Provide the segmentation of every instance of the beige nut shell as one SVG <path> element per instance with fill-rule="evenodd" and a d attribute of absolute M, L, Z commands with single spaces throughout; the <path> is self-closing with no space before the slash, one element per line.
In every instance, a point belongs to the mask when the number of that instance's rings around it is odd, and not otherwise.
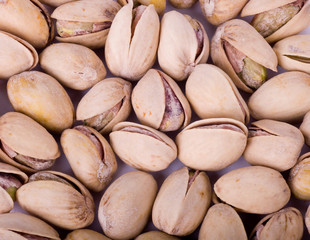
<path fill-rule="evenodd" d="M 137 240 L 154 240 L 158 239 L 163 240 L 179 240 L 179 238 L 170 235 L 163 232 L 157 231 L 151 231 L 139 235 L 139 236 L 134 239 Z"/>
<path fill-rule="evenodd" d="M 66 3 L 74 1 L 78 1 L 76 0 L 40 0 L 41 3 L 54 7 L 57 7 Z"/>
<path fill-rule="evenodd" d="M 87 229 L 77 229 L 68 234 L 64 240 L 109 240 L 111 239 L 104 236 L 104 235 L 97 232 L 93 230 Z"/>
<path fill-rule="evenodd" d="M 305 217 L 305 224 L 307 228 L 309 235 L 310 233 L 310 205 L 309 205 L 306 212 Z"/>
<path fill-rule="evenodd" d="M 308 112 L 307 112 L 303 119 L 303 121 L 299 128 L 303 135 L 304 135 L 305 141 L 308 146 L 310 146 L 310 111 Z"/>

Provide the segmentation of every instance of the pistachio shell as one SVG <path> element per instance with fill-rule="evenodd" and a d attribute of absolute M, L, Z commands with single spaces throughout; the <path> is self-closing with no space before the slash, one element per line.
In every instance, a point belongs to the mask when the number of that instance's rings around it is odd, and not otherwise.
<path fill-rule="evenodd" d="M 224 168 L 236 161 L 242 154 L 246 146 L 247 136 L 247 130 L 246 126 L 237 120 L 226 118 L 213 118 L 211 119 L 200 120 L 190 124 L 181 132 L 177 135 L 176 140 L 179 152 L 178 157 L 182 163 L 191 168 L 210 171 L 216 171 Z"/>
<path fill-rule="evenodd" d="M 303 121 L 299 128 L 303 135 L 304 135 L 305 141 L 308 146 L 310 146 L 310 111 L 304 116 Z"/>
<path fill-rule="evenodd" d="M 213 37 L 211 43 L 211 56 L 214 63 L 228 74 L 237 87 L 244 91 L 251 93 L 253 92 L 253 89 L 249 88 L 239 77 L 236 73 L 230 61 L 229 60 L 223 45 L 223 41 L 226 41 L 240 52 L 255 62 L 265 67 L 274 71 L 277 71 L 277 57 L 276 55 L 270 46 L 263 38 L 251 25 L 244 21 L 239 19 L 234 19 L 224 23 L 217 28 L 216 32 Z"/>
<path fill-rule="evenodd" d="M 157 231 L 151 231 L 139 235 L 139 236 L 134 239 L 137 240 L 159 240 L 157 239 L 164 240 L 179 240 L 179 238 L 169 235 L 163 232 Z"/>
<path fill-rule="evenodd" d="M 7 90 L 9 99 L 14 109 L 31 117 L 38 122 L 51 131 L 60 132 L 65 129 L 70 127 L 73 123 L 74 112 L 74 108 L 70 98 L 64 88 L 60 85 L 56 79 L 44 73 L 36 71 L 29 71 L 14 76 L 10 78 L 7 84 Z"/>
<path fill-rule="evenodd" d="M 163 13 L 166 7 L 166 0 L 133 0 L 134 8 L 140 5 L 144 5 L 147 6 L 151 4 L 153 4 L 157 13 L 160 15 Z M 129 0 L 117 0 L 118 3 L 123 6 L 127 4 L 128 4 Z"/>
<path fill-rule="evenodd" d="M 160 230 L 172 235 L 182 236 L 191 234 L 199 225 L 202 221 L 205 214 L 210 204 L 211 198 L 211 185 L 208 176 L 203 172 L 197 172 L 192 176 L 186 166 L 169 175 L 163 183 L 155 200 L 152 213 L 153 224 Z"/>
<path fill-rule="evenodd" d="M 256 120 L 265 119 L 270 119 L 289 122 L 296 121 L 301 121 L 304 116 L 310 109 L 310 75 L 302 72 L 293 71 L 291 72 L 286 72 L 278 75 L 270 79 L 249 98 L 248 105 L 251 114 Z"/>
<path fill-rule="evenodd" d="M 97 192 L 103 190 L 105 187 L 111 180 L 117 168 L 117 163 L 114 154 L 110 145 L 100 133 L 93 129 L 85 126 L 85 130 L 81 131 L 77 128 L 71 129 L 67 129 L 62 133 L 61 138 L 61 143 L 63 150 L 76 177 L 87 187 L 92 190 Z M 83 133 L 83 131 L 88 131 L 100 144 L 103 152 L 103 156 L 99 153 L 97 147 L 94 143 L 90 138 L 90 137 Z"/>
<path fill-rule="evenodd" d="M 309 235 L 310 233 L 310 204 L 309 207 L 307 209 L 305 216 L 305 222 Z"/>
<path fill-rule="evenodd" d="M 133 90 L 132 95 L 132 102 L 133 108 L 138 118 L 141 123 L 162 131 L 174 131 L 181 127 L 185 127 L 189 124 L 191 117 L 191 112 L 190 105 L 177 84 L 169 76 L 158 70 L 150 69 L 141 79 Z M 183 121 L 176 121 L 177 115 L 179 120 L 183 116 Z M 164 122 L 168 122 L 167 126 L 163 125 Z M 169 122 L 169 115 L 171 120 L 171 125 Z M 170 88 L 170 90 L 166 89 Z"/>
<path fill-rule="evenodd" d="M 282 6 L 293 2 L 297 0 L 275 0 L 271 1 L 267 0 L 249 0 L 242 10 L 241 15 L 241 17 L 249 16 L 251 15 L 255 15 L 255 14 L 271 10 L 272 9 L 277 8 Z"/>
<path fill-rule="evenodd" d="M 163 133 L 152 128 L 138 124 L 129 122 L 122 122 L 114 126 L 113 130 L 109 135 L 112 148 L 122 161 L 135 168 L 146 171 L 159 171 L 167 168 L 172 161 L 176 159 L 177 155 L 177 148 L 173 140 Z"/>
<path fill-rule="evenodd" d="M 276 43 L 273 48 L 278 57 L 279 65 L 283 68 L 290 71 L 294 70 L 299 71 L 305 72 L 310 74 L 310 35 L 296 35 L 284 39 Z"/>
<path fill-rule="evenodd" d="M 279 171 L 284 171 L 289 169 L 293 167 L 296 163 L 304 143 L 304 139 L 301 132 L 297 128 L 292 125 L 282 122 L 271 120 L 260 120 L 252 123 L 253 127 L 249 129 L 249 136 L 246 148 L 244 152 L 244 157 L 246 161 L 253 165 L 260 165 L 268 167 L 275 169 Z"/>
<path fill-rule="evenodd" d="M 49 74 L 54 77 L 61 83 L 65 86 L 73 89 L 80 90 L 84 90 L 91 87 L 97 83 L 105 78 L 106 74 L 106 70 L 102 62 L 98 56 L 93 51 L 86 47 L 80 45 L 68 43 L 56 43 L 44 49 L 44 50 L 40 55 L 40 64 L 43 70 Z"/>
<path fill-rule="evenodd" d="M 200 63 L 204 63 L 207 61 L 209 54 L 209 40 L 203 25 L 198 21 L 175 11 L 171 11 L 164 14 L 161 23 L 160 41 L 158 49 L 158 62 L 163 70 L 174 79 L 178 81 L 185 80 L 193 70 L 195 66 Z M 198 35 L 200 39 L 197 39 Z"/>
<path fill-rule="evenodd" d="M 77 107 L 76 114 L 76 119 L 86 121 L 91 118 L 95 117 L 101 114 L 109 111 L 115 107 L 116 105 L 121 104 L 118 111 L 112 119 L 108 119 L 105 126 L 99 126 L 98 131 L 103 134 L 108 133 L 112 130 L 113 126 L 119 122 L 124 121 L 129 116 L 131 109 L 130 97 L 131 91 L 131 83 L 120 78 L 108 78 L 98 83 L 91 88 L 84 96 L 79 103 Z M 88 124 L 91 126 L 93 124 Z M 97 126 L 92 126 L 95 128 Z"/>
<path fill-rule="evenodd" d="M 189 8 L 193 6 L 198 0 L 169 0 L 170 4 L 176 8 L 184 9 L 185 8 Z"/>
<path fill-rule="evenodd" d="M 138 19 L 133 17 L 133 3 L 131 1 L 121 9 L 115 17 L 112 23 L 109 34 L 107 38 L 105 49 L 105 59 L 108 67 L 112 74 L 118 76 L 134 81 L 139 80 L 154 63 L 156 58 L 156 53 L 158 45 L 160 24 L 158 15 L 155 10 L 154 5 L 147 6 L 141 14 L 138 9 L 136 11 Z M 134 25 L 134 21 L 138 21 L 136 25 Z"/>
<path fill-rule="evenodd" d="M 105 192 L 102 197 L 99 206 L 98 215 L 99 221 L 104 233 L 109 237 L 113 239 L 131 239 L 140 234 L 147 223 L 157 191 L 157 184 L 154 178 L 150 174 L 139 171 L 133 171 L 123 175 L 113 182 Z"/>
<path fill-rule="evenodd" d="M 72 230 L 84 227 L 90 225 L 93 221 L 95 208 L 92 196 L 88 190 L 77 180 L 70 176 L 60 172 L 51 171 L 41 172 L 42 173 L 49 173 L 64 179 L 72 185 L 52 180 L 38 180 L 30 182 L 24 185 L 17 190 L 17 201 L 22 208 L 30 213 L 39 217 L 59 227 Z"/>
<path fill-rule="evenodd" d="M 66 3 L 74 1 L 78 1 L 76 0 L 38 0 L 42 3 L 53 7 L 57 7 Z"/>
<path fill-rule="evenodd" d="M 33 68 L 37 65 L 38 61 L 38 55 L 36 51 L 29 43 L 24 40 L 6 32 L 0 31 L 0 42 L 1 50 L 0 48 L 1 53 L 0 64 L 0 79 L 5 79 L 10 77 L 16 74 Z M 16 56 L 20 56 L 17 59 Z"/>
<path fill-rule="evenodd" d="M 36 48 L 43 48 L 53 39 L 54 35 L 54 26 L 52 23 L 50 16 L 48 12 L 42 4 L 37 0 L 14 0 L 6 1 L 0 1 L 0 29 L 11 33 L 27 41 Z"/>
<path fill-rule="evenodd" d="M 266 167 L 258 166 L 250 166 L 233 170 L 225 174 L 218 179 L 214 186 L 214 190 L 217 196 L 223 201 L 242 211 L 249 213 L 266 214 L 280 210 L 289 200 L 291 195 L 290 190 L 285 180 L 278 171 Z"/>
<path fill-rule="evenodd" d="M 101 234 L 95 231 L 88 229 L 77 229 L 79 230 L 74 230 L 74 231 L 68 234 L 64 240 L 100 240 L 110 240 L 110 238 L 108 238 Z"/>
<path fill-rule="evenodd" d="M 208 211 L 204 219 L 199 232 L 199 240 L 205 240 L 209 239 L 216 240 L 248 240 L 247 235 L 242 221 L 237 213 L 233 208 L 228 205 L 220 203 L 221 204 L 216 204 L 211 207 Z"/>
<path fill-rule="evenodd" d="M 235 119 L 246 124 L 249 122 L 249 111 L 247 106 L 234 84 L 227 74 L 219 68 L 213 65 L 207 64 L 201 64 L 196 67 L 189 77 L 186 83 L 186 95 L 197 115 L 202 119 L 209 118 L 223 117 Z"/>

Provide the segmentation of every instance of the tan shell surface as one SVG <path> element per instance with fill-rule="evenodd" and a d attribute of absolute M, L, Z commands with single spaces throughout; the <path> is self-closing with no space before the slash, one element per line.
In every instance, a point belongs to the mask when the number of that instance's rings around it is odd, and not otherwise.
<path fill-rule="evenodd" d="M 222 118 L 213 118 L 211 119 L 200 120 L 190 124 L 181 132 L 176 136 L 176 143 L 178 147 L 178 157 L 182 163 L 189 167 L 200 170 L 215 171 L 222 169 L 237 161 L 242 154 L 246 146 L 247 136 L 247 130 L 244 124 L 234 119 Z M 244 133 L 239 132 L 226 129 L 206 129 L 196 128 L 208 125 L 213 125 L 222 124 L 224 123 L 233 125 L 239 127 Z"/>
<path fill-rule="evenodd" d="M 6 213 L 11 211 L 14 207 L 14 202 L 10 195 L 9 194 L 4 188 L 0 187 L 0 214 Z"/>
<path fill-rule="evenodd" d="M 31 117 L 48 129 L 52 131 L 59 132 L 72 126 L 74 118 L 74 108 L 71 99 L 65 90 L 56 79 L 44 73 L 35 71 L 21 73 L 10 78 L 7 84 L 7 90 L 9 99 L 14 109 Z"/>
<path fill-rule="evenodd" d="M 76 0 L 38 0 L 42 3 L 53 7 L 57 7 L 66 3 L 73 1 L 78 1 Z"/>
<path fill-rule="evenodd" d="M 102 191 L 105 187 L 111 180 L 117 168 L 117 163 L 112 148 L 103 136 L 95 130 L 89 127 L 87 127 L 96 137 L 100 142 L 102 146 L 104 155 L 102 160 L 97 149 L 93 142 L 86 135 L 75 129 L 67 129 L 62 133 L 61 138 L 61 145 L 68 161 L 76 177 L 88 188 L 92 190 L 97 192 Z"/>
<path fill-rule="evenodd" d="M 152 215 L 153 224 L 160 230 L 172 235 L 181 236 L 189 235 L 191 233 L 197 228 L 202 221 L 211 201 L 211 185 L 208 176 L 203 172 L 200 171 L 188 189 L 188 185 L 190 176 L 187 167 L 182 168 L 173 172 L 166 178 L 157 195 L 153 206 Z"/>
<path fill-rule="evenodd" d="M 308 60 L 308 63 L 302 61 L 302 60 L 293 59 L 290 57 L 294 57 L 305 58 L 310 59 L 310 35 L 294 35 L 296 36 L 291 36 L 280 41 L 275 44 L 273 48 L 278 57 L 279 65 L 285 69 L 291 71 L 301 71 L 310 74 L 310 60 Z"/>
<path fill-rule="evenodd" d="M 158 129 L 160 126 L 164 116 L 165 110 L 165 88 L 163 83 L 162 78 L 163 77 L 169 85 L 180 102 L 182 106 L 185 118 L 182 127 L 188 126 L 191 118 L 191 111 L 190 106 L 187 100 L 179 87 L 174 80 L 164 73 L 158 70 L 150 69 L 139 81 L 133 90 L 131 98 L 132 100 L 132 105 L 137 117 L 141 123 L 152 127 Z"/>
<path fill-rule="evenodd" d="M 6 79 L 14 75 L 24 71 L 29 70 L 33 68 L 37 65 L 38 61 L 38 55 L 36 51 L 29 43 L 22 39 L 8 33 L 0 31 L 0 44 L 1 48 L 0 50 L 1 54 L 0 63 L 0 79 Z M 16 56 L 20 56 L 17 59 Z"/>
<path fill-rule="evenodd" d="M 123 175 L 114 181 L 108 188 L 103 195 L 99 204 L 98 215 L 99 221 L 103 231 L 107 236 L 113 239 L 132 239 L 141 233 L 146 224 L 151 213 L 152 207 L 157 191 L 157 184 L 154 178 L 150 174 L 139 171 L 133 171 Z"/>
<path fill-rule="evenodd" d="M 104 235 L 92 230 L 88 229 L 77 229 L 79 230 L 75 230 L 68 234 L 64 240 L 109 240 L 111 239 L 104 236 Z"/>
<path fill-rule="evenodd" d="M 269 167 L 279 171 L 285 171 L 293 167 L 296 163 L 304 143 L 304 139 L 302 134 L 299 129 L 292 125 L 282 122 L 271 120 L 260 120 L 252 123 L 253 126 L 261 129 L 271 134 L 272 135 L 266 136 L 259 136 L 248 138 L 247 145 L 243 155 L 246 161 L 253 165 L 259 165 Z"/>
<path fill-rule="evenodd" d="M 201 64 L 196 67 L 189 77 L 186 83 L 186 95 L 194 110 L 200 118 L 204 119 L 207 118 L 212 118 L 221 117 L 232 118 L 247 124 L 250 117 L 248 107 L 232 81 L 226 73 L 216 66 L 208 64 Z"/>
<path fill-rule="evenodd" d="M 291 193 L 289 188 L 285 180 L 279 172 L 270 168 L 258 166 L 250 166 L 233 170 L 225 174 L 218 179 L 214 186 L 214 190 L 217 196 L 224 202 L 244 212 L 259 214 L 266 214 L 280 210 L 290 199 Z"/>
<path fill-rule="evenodd" d="M 0 229 L 2 230 L 6 230 L 14 232 L 19 232 L 31 234 L 35 235 L 49 238 L 53 240 L 60 240 L 59 236 L 56 230 L 46 223 L 40 219 L 33 216 L 17 212 L 12 213 L 1 214 L 0 217 Z M 25 238 L 16 238 L 16 240 L 20 240 L 19 239 L 23 240 Z"/>
<path fill-rule="evenodd" d="M 267 0 L 249 0 L 242 10 L 241 15 L 241 17 L 250 16 L 248 15 L 253 15 L 266 11 L 277 8 L 282 6 L 293 2 L 297 0 L 271 0 L 273 1 Z"/>
<path fill-rule="evenodd" d="M 133 240 L 154 240 L 158 239 L 163 240 L 179 240 L 179 238 L 170 235 L 163 232 L 157 231 L 152 231 L 148 232 L 141 234 Z"/>
<path fill-rule="evenodd" d="M 161 27 L 160 40 L 158 50 L 158 61 L 160 66 L 163 70 L 165 72 L 177 81 L 185 80 L 193 70 L 195 66 L 201 63 L 206 63 L 209 55 L 209 39 L 202 24 L 197 21 L 203 32 L 203 47 L 199 56 L 196 56 L 198 47 L 197 37 L 193 27 L 184 15 L 176 11 L 171 11 L 166 13 L 165 13 L 161 21 Z"/>
<path fill-rule="evenodd" d="M 307 209 L 305 216 L 305 224 L 307 228 L 309 235 L 310 233 L 310 204 L 309 207 Z"/>
<path fill-rule="evenodd" d="M 20 179 L 22 183 L 24 183 L 28 182 L 28 176 L 23 172 L 17 168 L 9 164 L 8 164 L 1 162 L 0 163 L 0 172 L 3 173 L 7 173 L 15 175 Z"/>
<path fill-rule="evenodd" d="M 299 128 L 303 135 L 304 135 L 305 141 L 308 146 L 310 146 L 310 111 L 304 116 L 303 121 Z"/>
<path fill-rule="evenodd" d="M 171 162 L 175 160 L 177 156 L 177 148 L 174 142 L 165 134 L 152 128 L 142 125 L 134 123 L 128 122 L 121 122 L 114 126 L 113 130 L 109 136 L 111 145 L 114 151 L 119 157 L 123 161 L 129 165 L 135 168 L 146 171 L 159 171 L 167 168 Z M 135 127 L 147 130 L 148 131 L 160 138 L 160 140 L 142 133 L 130 132 L 122 131 L 122 129 L 126 127 Z"/>
<path fill-rule="evenodd" d="M 310 109 L 310 75 L 302 72 L 293 71 L 291 72 L 286 72 L 273 77 L 264 84 L 249 98 L 248 105 L 251 114 L 256 120 L 265 119 L 270 119 L 289 122 L 296 121 L 301 121 L 304 116 Z"/>
<path fill-rule="evenodd" d="M 220 203 L 214 205 L 210 207 L 204 219 L 199 232 L 199 240 L 205 240 L 209 239 L 216 240 L 248 240 L 247 236 L 242 220 L 234 209 L 228 205 Z"/>
<path fill-rule="evenodd" d="M 49 74 L 54 77 L 61 83 L 65 86 L 73 89 L 80 90 L 84 90 L 91 87 L 97 83 L 105 78 L 106 74 L 106 70 L 102 62 L 95 52 L 86 47 L 80 45 L 68 43 L 56 43 L 44 49 L 44 50 L 40 55 L 40 64 L 43 70 Z"/>

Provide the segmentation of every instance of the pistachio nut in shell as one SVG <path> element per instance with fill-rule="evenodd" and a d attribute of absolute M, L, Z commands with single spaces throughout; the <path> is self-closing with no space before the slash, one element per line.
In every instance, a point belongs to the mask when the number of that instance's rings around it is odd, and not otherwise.
<path fill-rule="evenodd" d="M 98 192 L 104 189 L 106 185 L 110 182 L 117 168 L 117 163 L 111 147 L 104 137 L 94 129 L 86 126 L 79 125 L 71 129 L 66 129 L 61 136 L 60 142 L 67 159 L 75 175 L 86 187 L 94 191 Z"/>
<path fill-rule="evenodd" d="M 33 216 L 22 213 L 16 212 L 0 214 L 0 235 L 2 239 L 19 240 L 33 239 L 56 240 L 60 240 L 59 235 L 55 229 L 40 219 Z"/>
<path fill-rule="evenodd" d="M 299 35 L 291 36 L 281 40 L 275 44 L 273 48 L 278 58 L 279 65 L 283 68 L 289 71 L 293 71 L 293 70 L 305 72 L 310 74 L 310 34 L 308 35 Z"/>
<path fill-rule="evenodd" d="M 29 43 L 22 39 L 6 32 L 0 31 L 0 49 L 1 53 L 0 64 L 0 79 L 6 79 L 14 75 L 24 71 L 29 70 L 33 68 L 37 65 L 38 61 L 38 55 L 36 51 Z M 17 59 L 16 56 L 20 56 Z"/>
<path fill-rule="evenodd" d="M 0 152 L 0 157 L 3 161 L 16 167 L 26 172 L 33 172 L 51 167 L 54 163 L 56 159 L 60 156 L 60 152 L 57 143 L 53 137 L 45 128 L 29 117 L 21 113 L 15 112 L 9 112 L 1 116 L 0 121 L 0 139 L 1 143 Z"/>
<path fill-rule="evenodd" d="M 98 214 L 99 222 L 105 235 L 113 239 L 131 239 L 140 234 L 147 223 L 151 213 L 152 207 L 157 191 L 157 184 L 152 175 L 141 171 L 134 171 L 125 174 L 118 178 L 110 185 L 101 198 L 99 205 Z"/>
<path fill-rule="evenodd" d="M 12 210 L 14 206 L 15 196 L 16 191 L 20 186 L 28 181 L 28 176 L 17 168 L 8 164 L 0 162 L 0 212 L 1 214 Z"/>
<path fill-rule="evenodd" d="M 163 71 L 176 80 L 179 81 L 185 80 L 193 70 L 195 66 L 201 63 L 206 63 L 209 55 L 209 40 L 206 32 L 202 24 L 197 20 L 192 18 L 188 15 L 184 15 L 176 11 L 172 11 L 165 13 L 161 21 L 161 27 L 160 40 L 158 50 L 158 62 Z"/>
<path fill-rule="evenodd" d="M 219 199 L 243 212 L 259 214 L 268 214 L 280 210 L 289 201 L 291 194 L 290 189 L 285 180 L 279 172 L 270 168 L 259 166 L 249 166 L 230 171 L 219 178 L 214 186 L 214 191 Z"/>
<path fill-rule="evenodd" d="M 93 49 L 104 47 L 111 24 L 116 14 L 121 7 L 118 3 L 112 0 L 93 0 L 91 1 L 83 0 L 73 1 L 61 5 L 54 10 L 51 17 L 56 20 L 56 26 L 58 35 L 56 39 L 61 42 L 76 43 Z"/>
<path fill-rule="evenodd" d="M 140 5 L 144 5 L 147 6 L 151 4 L 153 4 L 157 13 L 160 15 L 163 13 L 166 7 L 166 0 L 133 0 L 134 8 Z M 131 0 L 117 0 L 118 3 L 122 6 L 126 5 Z"/>
<path fill-rule="evenodd" d="M 237 87 L 243 91 L 251 93 L 265 82 L 267 76 L 266 69 L 270 69 L 277 72 L 277 57 L 270 45 L 263 38 L 251 25 L 244 21 L 239 19 L 233 19 L 224 23 L 218 27 L 211 41 L 211 56 L 214 63 L 228 74 Z"/>
<path fill-rule="evenodd" d="M 109 240 L 111 239 L 104 236 L 104 235 L 97 232 L 93 230 L 89 229 L 78 229 L 69 233 L 64 240 Z"/>
<path fill-rule="evenodd" d="M 165 132 L 169 131 L 173 131 L 186 126 L 189 124 L 191 117 L 191 112 L 190 105 L 179 87 L 174 80 L 160 70 L 150 69 L 139 81 L 133 90 L 132 95 L 132 105 L 137 117 L 141 123 Z"/>
<path fill-rule="evenodd" d="M 152 215 L 153 224 L 160 230 L 172 235 L 183 236 L 188 235 L 194 231 L 202 221 L 211 201 L 211 185 L 208 176 L 203 172 L 195 171 L 191 171 L 186 167 L 185 167 L 173 172 L 166 178 L 157 195 L 153 206 Z"/>
<path fill-rule="evenodd" d="M 116 15 L 112 23 L 109 34 L 106 41 L 105 52 L 105 59 L 109 69 L 113 75 L 122 77 L 129 80 L 136 81 L 140 79 L 153 65 L 155 61 L 159 38 L 159 32 L 160 24 L 158 15 L 154 7 L 152 4 L 148 6 L 141 5 L 134 9 L 133 8 L 133 2 L 131 1 L 123 7 L 121 9 Z"/>
<path fill-rule="evenodd" d="M 190 75 L 186 83 L 186 96 L 191 104 L 191 105 L 198 116 L 203 119 L 221 117 L 232 118 L 237 120 L 246 124 L 249 122 L 249 111 L 246 104 L 235 85 L 227 74 L 219 68 L 210 64 L 199 64 Z"/>
<path fill-rule="evenodd" d="M 310 205 L 309 205 L 306 212 L 305 217 L 305 224 L 307 228 L 309 235 L 310 233 Z"/>
<path fill-rule="evenodd" d="M 295 165 L 304 144 L 304 139 L 300 130 L 294 126 L 283 122 L 265 119 L 260 121 L 252 122 L 252 126 L 248 129 L 248 139 L 246 148 L 243 155 L 246 161 L 253 165 L 259 165 L 269 167 L 279 171 L 285 171 L 291 168 Z"/>
<path fill-rule="evenodd" d="M 64 173 L 52 171 L 41 171 L 30 176 L 29 182 L 18 189 L 16 195 L 19 205 L 25 210 L 31 214 L 39 217 L 59 227 L 71 230 L 85 227 L 89 225 L 93 222 L 94 218 L 95 207 L 92 195 L 90 193 L 78 180 Z"/>
<path fill-rule="evenodd" d="M 76 119 L 84 121 L 84 125 L 85 124 L 97 130 L 102 134 L 109 133 L 112 129 L 114 125 L 122 121 L 126 120 L 130 113 L 131 109 L 130 97 L 132 88 L 131 83 L 120 78 L 107 78 L 93 86 L 83 97 L 78 104 L 76 112 Z"/>
<path fill-rule="evenodd" d="M 15 110 L 23 113 L 31 117 L 49 130 L 56 132 L 60 132 L 72 126 L 74 118 L 74 108 L 71 99 L 65 90 L 56 79 L 44 73 L 36 71 L 28 71 L 30 72 L 25 72 L 12 76 L 7 83 L 7 91 L 10 102 Z"/>
<path fill-rule="evenodd" d="M 304 135 L 305 141 L 308 146 L 310 146 L 310 111 L 308 112 L 307 112 L 303 119 L 302 123 L 299 128 L 303 135 Z"/>
<path fill-rule="evenodd" d="M 271 1 L 265 0 L 250 0 L 245 6 L 241 12 L 241 16 L 243 17 L 251 15 L 255 15 L 251 23 L 260 34 L 265 38 L 267 42 L 271 43 L 296 34 L 300 32 L 309 26 L 310 22 L 310 1 L 306 0 L 275 0 Z"/>
<path fill-rule="evenodd" d="M 248 240 L 247 235 L 243 224 L 241 219 L 238 214 L 231 206 L 221 203 L 214 205 L 210 207 L 204 219 L 199 232 L 199 240 L 206 240 L 210 239 L 215 240 Z"/>
<path fill-rule="evenodd" d="M 122 161 L 134 168 L 145 171 L 160 171 L 167 168 L 171 162 L 175 160 L 177 156 L 177 148 L 173 140 L 165 134 L 150 127 L 135 123 L 127 122 L 121 122 L 114 126 L 113 130 L 109 136 L 111 145 L 114 151 Z"/>
<path fill-rule="evenodd" d="M 275 213 L 270 214 L 263 218 L 256 226 L 253 230 L 249 239 L 266 240 L 275 240 L 279 239 L 284 240 L 301 240 L 303 236 L 303 217 L 298 209 L 292 207 L 288 207 L 281 210 Z"/>
<path fill-rule="evenodd" d="M 169 0 L 170 3 L 173 7 L 181 9 L 188 8 L 192 7 L 198 0 Z"/>
<path fill-rule="evenodd" d="M 310 173 L 309 175 L 310 169 L 310 153 L 305 153 L 298 159 L 298 163 L 291 169 L 288 181 L 290 187 L 292 192 L 296 198 L 304 200 L 310 200 Z"/>
<path fill-rule="evenodd" d="M 246 146 L 248 132 L 246 126 L 242 123 L 236 120 L 227 118 L 211 118 L 209 119 L 199 120 L 190 124 L 179 133 L 176 137 L 176 143 L 178 147 L 178 158 L 183 164 L 191 168 L 196 169 L 210 171 L 216 171 L 225 168 L 234 162 L 237 161 L 242 154 Z"/>
<path fill-rule="evenodd" d="M 282 73 L 270 79 L 249 98 L 248 105 L 251 116 L 257 120 L 264 119 L 269 119 L 288 122 L 292 122 L 301 121 L 306 113 L 310 110 L 310 75 L 302 72 L 293 71 Z"/>
<path fill-rule="evenodd" d="M 36 48 L 42 48 L 46 46 L 54 37 L 54 26 L 50 17 L 50 15 L 43 5 L 37 0 L 2 0 L 0 3 L 0 29 L 15 35 L 25 40 L 29 43 Z M 21 9 L 26 10 L 22 11 Z"/>
<path fill-rule="evenodd" d="M 237 16 L 247 2 L 247 0 L 240 0 L 236 1 L 226 0 L 200 0 L 200 6 L 203 13 L 208 22 L 214 25 L 218 25 Z"/>
<path fill-rule="evenodd" d="M 66 3 L 74 1 L 78 1 L 76 0 L 38 0 L 42 3 L 53 7 L 57 7 Z"/>
<path fill-rule="evenodd" d="M 163 232 L 157 231 L 152 231 L 144 233 L 143 233 L 136 237 L 135 240 L 159 240 L 157 239 L 164 240 L 179 240 L 179 238 L 170 235 Z"/>
<path fill-rule="evenodd" d="M 40 65 L 44 71 L 54 77 L 62 84 L 67 87 L 77 90 L 84 90 L 90 88 L 98 82 L 104 79 L 106 75 L 106 70 L 103 63 L 99 57 L 90 49 L 81 45 L 69 43 L 56 43 L 44 49 L 44 50 L 40 55 Z"/>

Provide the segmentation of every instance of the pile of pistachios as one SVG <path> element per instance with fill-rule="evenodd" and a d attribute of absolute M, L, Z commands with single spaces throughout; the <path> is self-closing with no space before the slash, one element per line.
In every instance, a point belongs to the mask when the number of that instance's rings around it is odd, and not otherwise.
<path fill-rule="evenodd" d="M 143 240 L 301 240 L 310 238 L 310 0 L 198 0 L 130 0 L 0 0 L 0 240 L 124 240 L 128 239 Z"/>

